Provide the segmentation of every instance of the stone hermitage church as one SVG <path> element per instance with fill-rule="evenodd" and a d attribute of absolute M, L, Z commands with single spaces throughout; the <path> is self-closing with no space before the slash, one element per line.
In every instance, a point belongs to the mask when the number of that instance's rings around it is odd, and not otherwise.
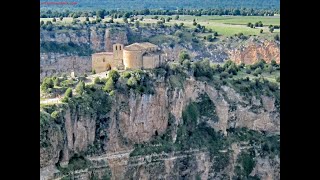
<path fill-rule="evenodd" d="M 125 69 L 152 69 L 160 66 L 162 62 L 162 58 L 161 57 L 162 53 L 157 45 L 147 42 L 140 43 L 136 43 L 126 46 L 122 44 L 116 43 L 111 46 L 110 39 L 110 34 L 106 32 L 106 52 L 101 52 L 92 54 L 92 70 L 95 70 L 96 73 L 103 72 L 112 69 L 124 70 Z M 110 52 L 111 48 L 114 51 Z"/>

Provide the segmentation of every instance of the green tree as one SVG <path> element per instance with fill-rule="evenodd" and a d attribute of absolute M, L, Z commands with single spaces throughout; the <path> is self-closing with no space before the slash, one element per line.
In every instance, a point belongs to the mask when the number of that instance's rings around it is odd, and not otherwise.
<path fill-rule="evenodd" d="M 181 51 L 179 55 L 179 63 L 182 64 L 184 60 L 189 59 L 190 61 L 190 55 L 185 51 Z"/>
<path fill-rule="evenodd" d="M 276 79 L 276 81 L 280 83 L 280 77 L 279 75 Z"/>
<path fill-rule="evenodd" d="M 40 88 L 41 88 L 42 91 L 46 91 L 50 88 L 53 88 L 54 87 L 54 83 L 52 78 L 46 77 L 43 81 Z"/>
<path fill-rule="evenodd" d="M 182 64 L 186 69 L 189 69 L 191 65 L 191 61 L 189 59 L 185 59 Z"/>
<path fill-rule="evenodd" d="M 247 27 L 251 27 L 251 23 L 252 24 L 250 21 L 247 25 Z"/>
<path fill-rule="evenodd" d="M 133 88 L 137 87 L 138 83 L 137 79 L 133 76 L 132 76 L 128 79 L 127 84 L 127 86 L 131 87 L 129 88 Z"/>
<path fill-rule="evenodd" d="M 40 21 L 40 24 L 41 26 L 44 25 L 44 21 Z"/>
<path fill-rule="evenodd" d="M 112 78 L 109 78 L 106 83 L 104 87 L 103 88 L 104 91 L 109 92 L 113 91 L 115 88 L 114 84 L 115 84 Z"/>
<path fill-rule="evenodd" d="M 279 41 L 280 41 L 280 37 L 279 34 L 277 34 L 274 36 L 274 40 Z"/>
<path fill-rule="evenodd" d="M 114 79 L 113 80 L 114 82 L 118 82 L 116 81 L 118 80 L 120 76 L 118 72 L 119 71 L 113 70 L 111 70 L 108 74 L 108 78 Z"/>
<path fill-rule="evenodd" d="M 125 18 L 129 18 L 130 16 L 131 15 L 127 12 L 126 12 L 123 17 Z"/>
<path fill-rule="evenodd" d="M 99 16 L 99 18 L 103 19 L 105 15 L 105 10 L 100 10 L 96 13 L 97 15 L 97 19 Z"/>
<path fill-rule="evenodd" d="M 53 18 L 52 22 L 56 22 L 56 18 Z"/>
<path fill-rule="evenodd" d="M 85 21 L 89 22 L 89 17 L 86 17 Z"/>
<path fill-rule="evenodd" d="M 182 38 L 183 34 L 182 31 L 178 30 L 177 30 L 174 35 L 180 38 Z"/>
<path fill-rule="evenodd" d="M 138 21 L 135 22 L 135 27 L 138 28 L 140 27 L 140 22 Z"/>
<path fill-rule="evenodd" d="M 220 78 L 223 79 L 228 77 L 229 75 L 229 73 L 228 73 L 224 71 L 225 72 L 220 73 Z"/>
<path fill-rule="evenodd" d="M 75 90 L 78 94 L 82 95 L 85 89 L 85 83 L 82 81 L 80 81 L 77 85 L 75 89 Z"/>
<path fill-rule="evenodd" d="M 67 97 L 68 98 L 73 96 L 72 91 L 72 89 L 70 88 L 68 88 L 65 93 L 64 97 Z"/>
<path fill-rule="evenodd" d="M 59 19 L 60 19 L 61 22 L 63 19 L 62 15 Z"/>
<path fill-rule="evenodd" d="M 274 28 L 272 27 L 268 29 L 270 30 L 269 31 L 272 33 L 274 32 Z"/>
<path fill-rule="evenodd" d="M 178 20 L 179 19 L 179 15 L 176 15 L 175 18 L 175 20 Z"/>
<path fill-rule="evenodd" d="M 126 71 L 121 75 L 125 78 L 130 78 L 131 77 L 131 73 L 127 71 Z"/>
<path fill-rule="evenodd" d="M 277 66 L 277 64 L 275 60 L 272 60 L 271 63 L 272 66 L 275 67 Z"/>
<path fill-rule="evenodd" d="M 261 28 L 260 33 L 263 33 L 263 29 L 262 30 Z"/>
<path fill-rule="evenodd" d="M 259 66 L 258 69 L 257 67 L 253 73 L 254 76 L 257 76 L 262 73 L 262 70 Z"/>
<path fill-rule="evenodd" d="M 96 77 L 94 80 L 94 84 L 100 84 L 100 82 L 101 82 L 99 77 Z"/>
<path fill-rule="evenodd" d="M 46 21 L 46 25 L 52 25 L 52 22 L 50 21 Z"/>
<path fill-rule="evenodd" d="M 267 73 L 268 71 L 270 75 L 273 71 L 273 66 L 272 65 L 268 65 L 267 69 Z"/>
<path fill-rule="evenodd" d="M 54 86 L 60 86 L 60 79 L 58 78 L 57 77 L 54 81 Z"/>
<path fill-rule="evenodd" d="M 206 38 L 207 41 L 212 42 L 214 39 L 212 35 L 207 35 Z"/>

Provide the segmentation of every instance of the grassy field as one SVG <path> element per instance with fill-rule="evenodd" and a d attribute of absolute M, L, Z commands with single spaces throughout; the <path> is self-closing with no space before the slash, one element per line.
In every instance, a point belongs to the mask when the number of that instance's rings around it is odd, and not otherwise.
<path fill-rule="evenodd" d="M 231 36 L 235 34 L 242 33 L 245 35 L 256 35 L 268 37 L 273 37 L 276 33 L 280 33 L 279 29 L 274 30 L 274 33 L 270 33 L 268 27 L 270 25 L 280 25 L 280 16 L 220 16 L 194 16 L 186 15 L 184 16 L 180 16 L 179 20 L 172 20 L 164 24 L 169 25 L 184 23 L 184 26 L 188 28 L 194 29 L 196 27 L 192 24 L 194 19 L 195 19 L 197 23 L 201 25 L 206 27 L 206 29 L 211 29 L 214 31 L 218 32 L 219 35 L 224 36 Z M 155 15 L 150 15 L 144 16 L 144 20 L 140 22 L 142 26 L 147 23 L 157 23 L 158 20 L 151 18 Z M 249 22 L 253 23 L 260 21 L 263 23 L 264 27 L 251 28 L 246 26 Z M 67 17 L 61 21 L 57 18 L 57 24 L 68 24 L 72 22 L 72 18 Z M 114 22 L 124 23 L 122 18 L 114 19 Z M 42 20 L 45 22 L 53 18 L 40 18 L 40 22 Z M 81 22 L 85 21 L 85 17 L 78 18 Z M 107 17 L 101 21 L 107 21 L 111 18 Z M 160 18 L 163 17 L 166 19 L 170 16 L 157 16 Z M 260 29 L 263 29 L 263 34 L 260 33 Z M 94 18 L 90 18 L 90 21 L 95 20 Z M 171 16 L 174 19 L 175 16 Z M 139 18 L 142 16 L 138 16 Z"/>
<path fill-rule="evenodd" d="M 194 18 L 198 24 L 204 26 L 208 29 L 212 29 L 218 32 L 218 34 L 225 36 L 231 36 L 235 34 L 242 33 L 245 35 L 261 35 L 263 36 L 271 34 L 268 28 L 269 25 L 280 25 L 280 16 L 269 17 L 263 16 L 202 16 L 198 17 L 194 16 L 180 16 L 179 20 L 171 20 L 168 24 L 172 25 L 175 23 L 179 24 L 184 22 L 184 26 L 188 28 L 196 28 L 192 24 Z M 264 24 L 264 27 L 254 28 L 250 28 L 246 26 L 249 22 L 253 23 L 260 21 Z M 144 16 L 144 21 L 140 23 L 155 23 L 159 20 L 150 19 L 155 16 Z M 280 33 L 280 29 L 276 29 L 273 34 Z M 260 34 L 260 29 L 263 29 L 264 33 Z M 170 16 L 159 16 L 158 16 L 159 18 L 163 17 L 166 18 Z M 173 18 L 175 16 L 171 16 Z"/>

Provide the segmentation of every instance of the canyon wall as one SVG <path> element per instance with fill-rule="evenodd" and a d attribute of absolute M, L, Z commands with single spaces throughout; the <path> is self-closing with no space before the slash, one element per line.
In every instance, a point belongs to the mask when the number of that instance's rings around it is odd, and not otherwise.
<path fill-rule="evenodd" d="M 55 52 L 51 49 L 46 51 L 42 51 L 40 60 L 42 72 L 41 77 L 53 74 L 52 67 L 55 68 L 56 73 L 64 72 L 69 73 L 70 62 L 62 59 L 69 59 L 75 57 L 76 72 L 82 73 L 91 71 L 90 65 L 91 61 L 91 53 L 105 51 L 106 49 L 111 50 L 108 44 L 121 43 L 125 45 L 136 42 L 145 41 L 149 41 L 150 38 L 157 36 L 172 36 L 177 30 L 173 28 L 145 28 L 133 29 L 126 27 L 112 27 L 108 26 L 104 27 L 94 26 L 89 26 L 79 30 L 66 29 L 51 31 L 41 30 L 40 35 L 40 42 L 45 43 L 49 42 L 59 44 L 64 44 L 73 43 L 69 46 L 80 46 L 71 53 L 66 50 L 63 52 Z M 280 63 L 280 42 L 272 40 L 268 40 L 258 37 L 252 36 L 245 40 L 235 37 L 228 37 L 213 43 L 203 43 L 185 42 L 175 43 L 164 40 L 152 41 L 160 46 L 164 53 L 164 59 L 171 61 L 177 60 L 180 52 L 184 50 L 188 51 L 194 60 L 200 60 L 206 58 L 214 62 L 222 62 L 229 59 L 239 63 L 252 64 L 263 58 L 267 62 L 274 60 L 278 63 Z M 91 51 L 83 55 L 78 55 L 74 53 L 80 53 L 84 50 L 88 50 L 88 47 Z M 105 40 L 108 33 L 110 37 L 110 40 Z M 53 53 L 57 59 L 52 60 Z M 86 63 L 81 60 L 79 59 L 85 59 Z"/>
<path fill-rule="evenodd" d="M 208 153 L 208 149 L 191 149 L 187 151 L 176 151 L 169 153 L 155 153 L 147 155 L 131 155 L 136 148 L 135 144 L 142 144 L 151 142 L 156 136 L 164 134 L 169 127 L 173 128 L 170 135 L 175 143 L 179 125 L 183 124 L 182 112 L 191 102 L 195 102 L 203 94 L 207 94 L 215 106 L 215 111 L 218 117 L 218 121 L 207 119 L 199 119 L 217 132 L 221 132 L 225 137 L 229 136 L 228 130 L 234 128 L 244 128 L 273 135 L 280 134 L 280 121 L 279 112 L 275 107 L 275 98 L 265 96 L 257 97 L 249 101 L 237 93 L 230 87 L 224 86 L 219 90 L 205 83 L 191 79 L 187 79 L 182 89 L 170 88 L 166 81 L 160 79 L 155 84 L 155 94 L 138 94 L 132 91 L 128 94 L 118 93 L 112 99 L 112 103 L 107 107 L 100 108 L 111 108 L 106 114 L 84 113 L 85 106 L 74 107 L 62 106 L 64 112 L 58 123 L 54 122 L 42 129 L 42 139 L 46 142 L 46 146 L 40 146 L 40 162 L 42 179 L 51 179 L 64 177 L 55 166 L 57 163 L 61 165 L 66 164 L 74 154 L 83 154 L 94 164 L 89 168 L 75 173 L 79 179 L 88 179 L 93 176 L 102 177 L 105 172 L 109 172 L 111 179 L 192 179 L 196 178 L 205 179 L 218 179 L 231 178 L 235 172 L 235 163 L 239 153 L 248 149 L 256 149 L 245 142 L 239 142 L 220 152 L 229 152 L 233 155 L 228 161 L 227 166 L 218 171 L 213 168 L 215 161 Z M 279 157 L 257 156 L 257 163 L 251 173 L 262 179 L 279 179 Z M 93 148 L 98 141 L 99 150 Z M 175 120 L 170 122 L 170 118 Z"/>

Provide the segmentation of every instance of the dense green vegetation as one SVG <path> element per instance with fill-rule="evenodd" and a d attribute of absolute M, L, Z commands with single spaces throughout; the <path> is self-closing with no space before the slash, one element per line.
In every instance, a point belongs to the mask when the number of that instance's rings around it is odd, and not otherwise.
<path fill-rule="evenodd" d="M 73 171 L 89 168 L 90 164 L 91 165 L 89 160 L 88 160 L 84 157 L 82 155 L 76 154 L 72 157 L 71 157 L 67 166 L 68 167 L 64 167 L 64 168 L 58 165 L 57 166 L 60 172 L 62 172 L 64 174 L 69 174 L 71 172 L 75 172 Z"/>
<path fill-rule="evenodd" d="M 165 11 L 181 9 L 181 8 L 189 10 L 192 9 L 207 9 L 208 7 L 219 8 L 237 8 L 241 7 L 246 8 L 263 9 L 279 9 L 280 5 L 280 0 L 222 0 L 205 0 L 201 1 L 193 0 L 187 0 L 183 1 L 175 0 L 155 0 L 151 1 L 147 0 L 119 0 L 115 1 L 101 0 L 84 0 L 76 1 L 78 3 L 71 5 L 51 5 L 47 5 L 43 2 L 62 2 L 58 0 L 41 0 L 41 9 L 71 9 L 75 10 L 96 9 L 105 9 L 109 10 L 116 9 L 129 10 L 133 9 L 142 11 L 146 9 L 159 9 L 159 11 Z M 70 0 L 63 1 L 71 3 L 75 1 Z"/>
<path fill-rule="evenodd" d="M 93 52 L 90 47 L 90 45 L 78 45 L 71 42 L 67 43 L 62 43 L 50 42 L 46 41 L 40 43 L 40 51 L 43 53 L 49 52 L 62 53 L 70 53 L 75 54 L 81 56 L 90 56 Z"/>

